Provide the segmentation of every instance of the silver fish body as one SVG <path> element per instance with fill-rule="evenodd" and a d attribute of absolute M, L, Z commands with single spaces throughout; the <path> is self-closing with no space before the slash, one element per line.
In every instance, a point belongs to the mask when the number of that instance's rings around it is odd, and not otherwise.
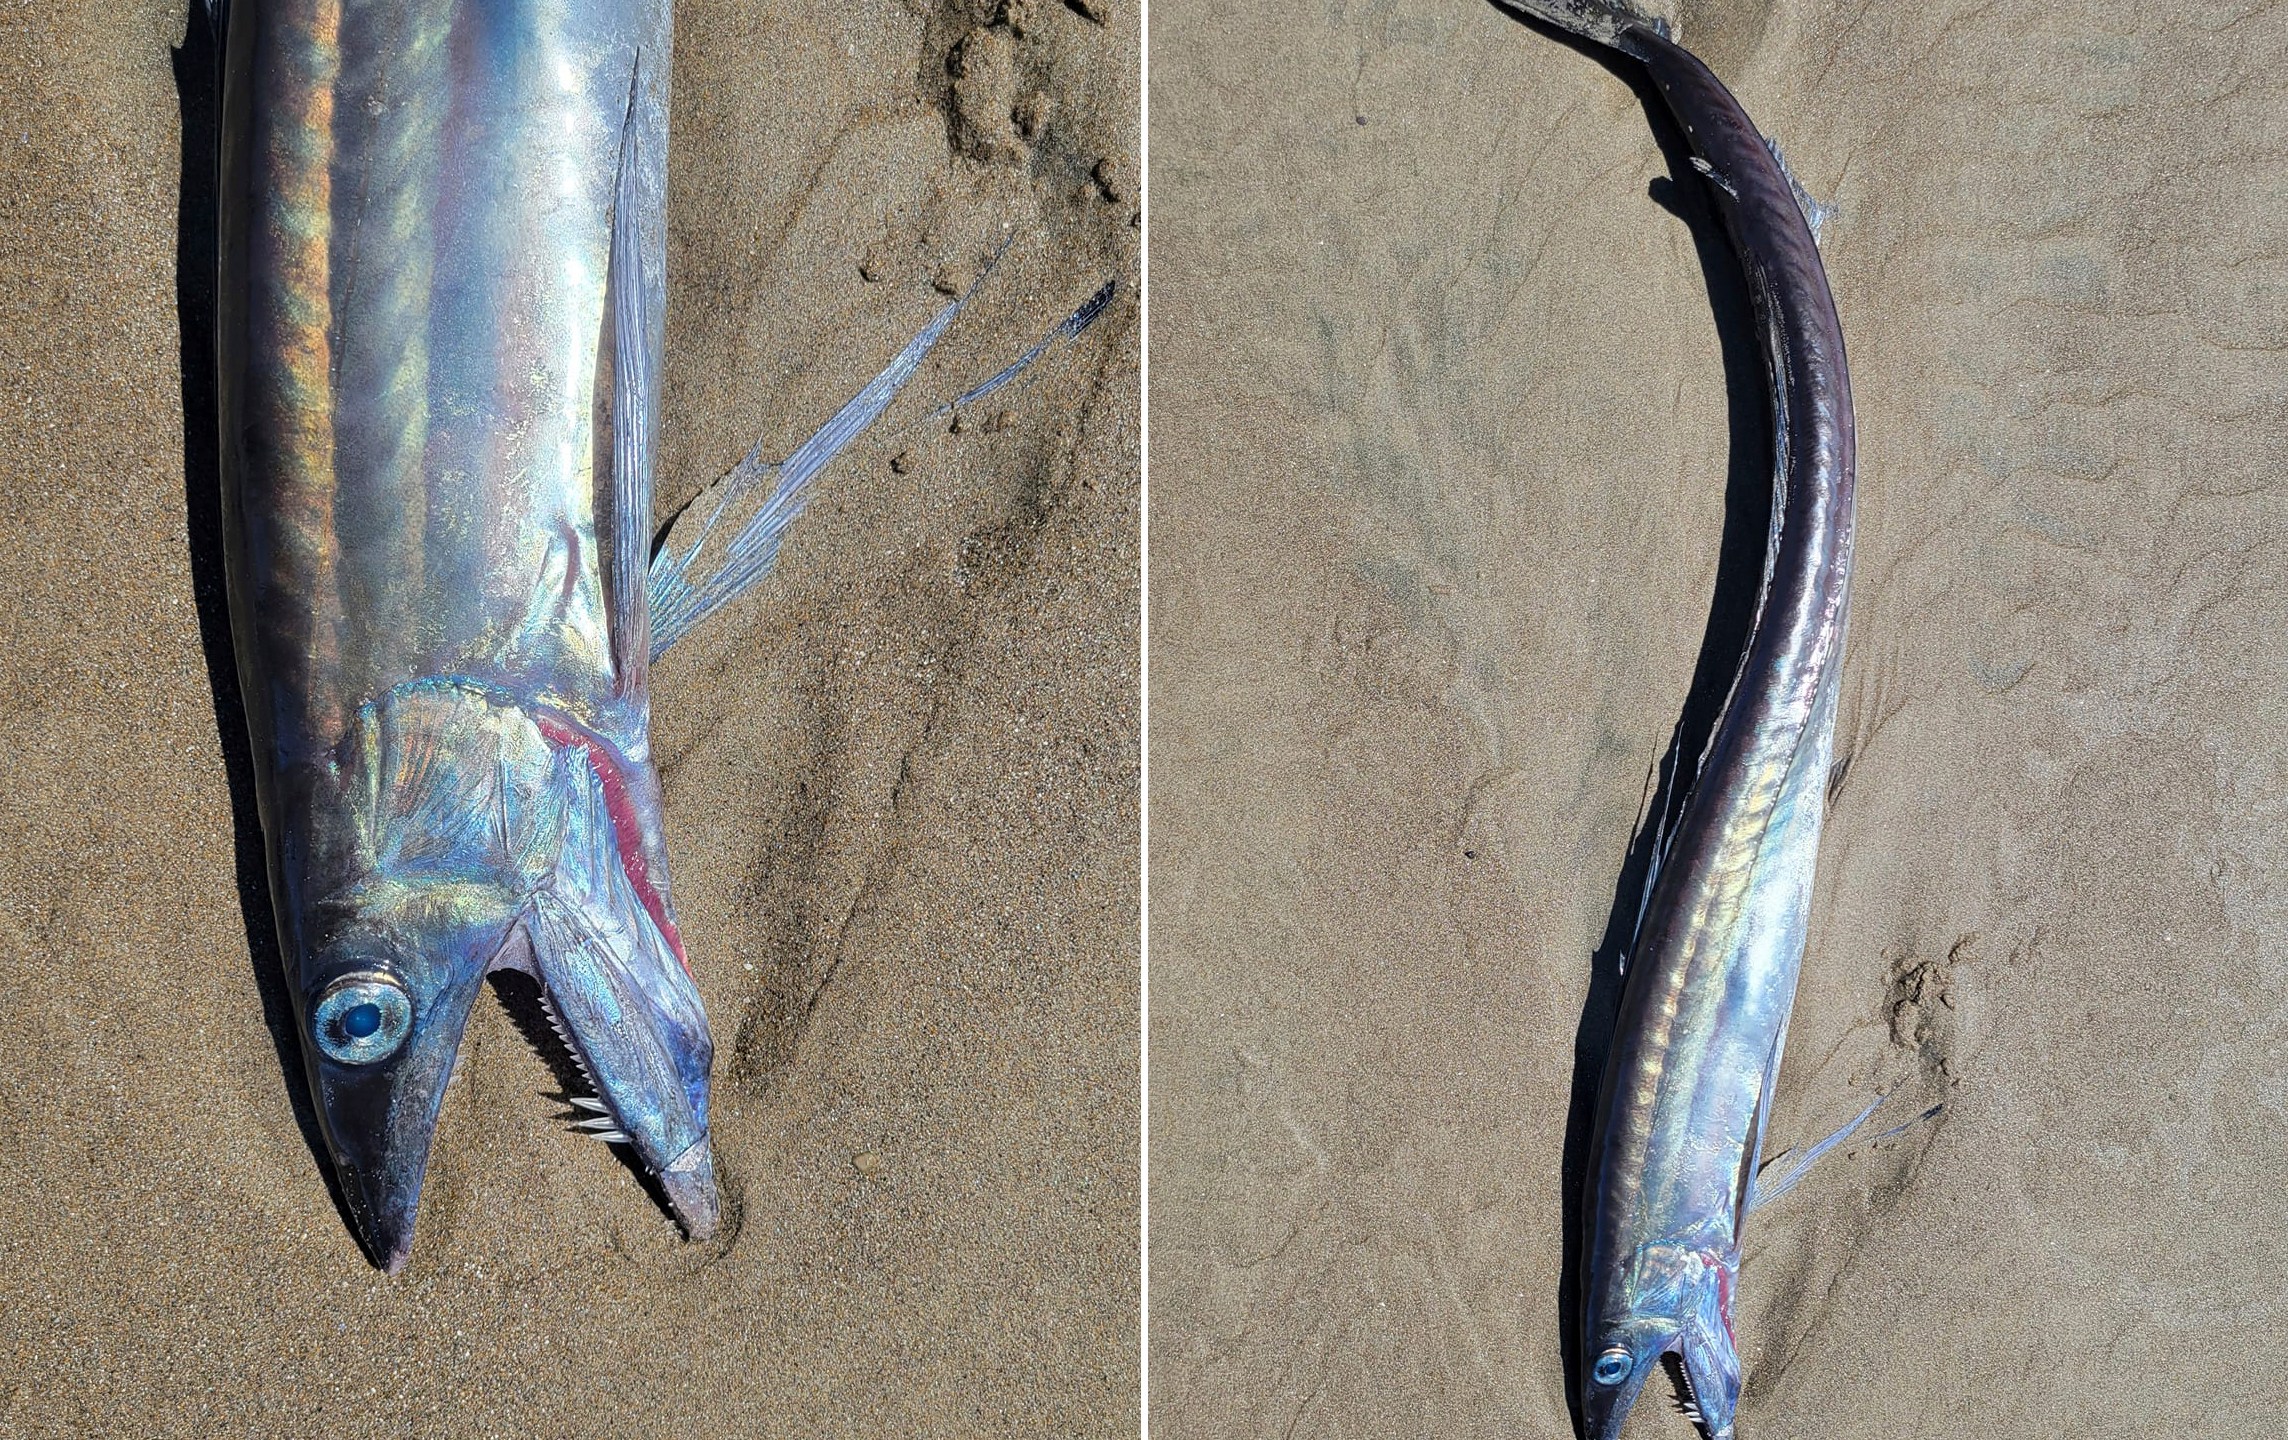
<path fill-rule="evenodd" d="M 663 201 L 670 11 L 668 1 L 238 0 L 226 36 L 218 342 L 229 585 L 277 919 L 317 1112 L 364 1245 L 389 1270 L 405 1262 L 438 1106 L 483 975 L 502 966 L 531 971 L 605 1110 L 693 1236 L 711 1232 L 718 1212 L 706 1118 L 712 1043 L 674 924 L 648 733 L 650 472 L 663 301 Z"/>
<path fill-rule="evenodd" d="M 1683 127 L 1730 232 L 1760 325 L 1773 415 L 1773 513 L 1762 589 L 1747 651 L 1678 818 L 1659 853 L 1632 944 L 1584 1177 L 1580 1396 L 1585 1433 L 1596 1440 L 1618 1436 L 1634 1400 L 1664 1354 L 1680 1356 L 1689 1408 L 1714 1440 L 1731 1437 L 1742 1374 L 1731 1325 L 1740 1248 L 1802 958 L 1829 772 L 1852 556 L 1855 442 L 1844 342 L 1803 196 L 1771 147 L 1723 85 L 1658 24 L 1611 0 L 1515 0 L 1515 7 L 1638 59 Z"/>

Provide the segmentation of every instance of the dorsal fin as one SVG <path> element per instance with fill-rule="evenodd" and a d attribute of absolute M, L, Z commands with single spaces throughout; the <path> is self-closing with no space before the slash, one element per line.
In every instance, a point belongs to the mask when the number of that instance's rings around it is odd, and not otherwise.
<path fill-rule="evenodd" d="M 1822 243 L 1824 226 L 1835 214 L 1835 206 L 1818 202 L 1794 173 L 1777 142 L 1768 135 L 1763 138 L 1767 149 L 1783 175 L 1799 208 L 1811 231 L 1815 245 Z"/>

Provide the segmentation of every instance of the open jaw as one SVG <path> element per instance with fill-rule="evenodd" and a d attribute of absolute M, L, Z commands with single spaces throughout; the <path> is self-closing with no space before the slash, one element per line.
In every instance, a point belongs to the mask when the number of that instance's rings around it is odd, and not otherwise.
<path fill-rule="evenodd" d="M 1637 1309 L 1627 1320 L 1595 1329 L 1581 1385 L 1583 1431 L 1588 1440 L 1618 1440 L 1629 1414 L 1657 1372 L 1667 1370 L 1678 1409 L 1709 1440 L 1731 1440 L 1740 1391 L 1740 1369 L 1729 1320 L 1730 1270 L 1718 1263 L 1700 1269 L 1690 1290 L 1671 1290 L 1654 1308 Z M 1685 1251 L 1687 1259 L 1704 1257 Z"/>
<path fill-rule="evenodd" d="M 597 927 L 544 891 L 515 914 L 458 935 L 430 935 L 425 950 L 445 963 L 419 966 L 360 947 L 370 959 L 327 984 L 313 1010 L 312 1081 L 344 1198 L 361 1241 L 375 1263 L 395 1275 L 410 1255 L 419 1199 L 447 1084 L 456 1065 L 467 1021 L 487 974 L 502 970 L 518 971 L 536 980 L 543 1010 L 592 1094 L 577 1101 L 587 1133 L 627 1146 L 682 1229 L 693 1239 L 709 1239 L 719 1222 L 719 1204 L 705 1116 L 707 1052 L 703 1026 L 695 1035 L 652 999 L 638 967 L 624 965 Z M 353 1051 L 380 1035 L 395 1051 L 364 1058 Z"/>
<path fill-rule="evenodd" d="M 1700 1429 L 1709 1440 L 1730 1440 L 1734 1432 L 1731 1415 L 1712 1417 L 1701 1402 L 1695 1388 L 1681 1342 L 1662 1354 L 1661 1359 L 1674 1387 L 1677 1408 L 1682 1415 Z"/>
<path fill-rule="evenodd" d="M 588 931 L 576 914 L 564 911 L 543 895 L 520 920 L 488 969 L 521 971 L 536 980 L 541 1007 L 555 1035 L 591 1091 L 588 1096 L 567 1096 L 568 1103 L 589 1114 L 573 1127 L 589 1137 L 629 1148 L 689 1239 L 711 1238 L 719 1221 L 719 1201 L 701 1091 L 696 1105 L 687 1085 L 689 1062 L 676 1055 L 671 1026 L 649 1023 L 634 986 L 607 964 L 591 964 L 597 937 L 578 932 L 572 945 L 563 944 L 566 933 Z M 704 1087 L 706 1056 L 696 1066 Z"/>
<path fill-rule="evenodd" d="M 1632 1362 L 1630 1372 L 1618 1386 L 1601 1386 L 1591 1379 L 1583 1433 L 1591 1440 L 1618 1440 L 1624 1431 L 1629 1416 L 1656 1372 L 1665 1371 L 1673 1389 L 1674 1408 L 1708 1440 L 1731 1440 L 1734 1433 L 1731 1413 L 1712 1415 L 1698 1393 L 1690 1375 L 1683 1336 L 1678 1336 L 1661 1349 Z"/>

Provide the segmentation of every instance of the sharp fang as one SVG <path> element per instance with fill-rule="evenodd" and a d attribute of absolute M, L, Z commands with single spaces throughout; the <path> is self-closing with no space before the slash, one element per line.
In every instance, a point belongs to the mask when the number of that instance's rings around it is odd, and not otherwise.
<path fill-rule="evenodd" d="M 618 1122 L 607 1113 L 593 1118 L 577 1122 L 575 1128 L 590 1131 L 618 1130 Z"/>
<path fill-rule="evenodd" d="M 544 1015 L 554 1032 L 582 1075 L 594 1087 L 595 1078 L 580 1048 L 567 1031 L 544 986 L 539 996 Z"/>
<path fill-rule="evenodd" d="M 624 1143 L 629 1143 L 629 1137 L 623 1132 L 615 1130 L 592 1132 L 594 1138 L 609 1144 Z"/>
<path fill-rule="evenodd" d="M 601 1114 L 609 1114 L 608 1107 L 598 1099 L 582 1096 L 567 1097 L 570 1104 L 580 1109 Z"/>

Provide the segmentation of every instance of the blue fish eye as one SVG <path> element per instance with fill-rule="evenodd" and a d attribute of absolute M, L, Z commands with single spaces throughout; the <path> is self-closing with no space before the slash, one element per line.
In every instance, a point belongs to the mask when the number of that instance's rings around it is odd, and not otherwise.
<path fill-rule="evenodd" d="M 1629 1351 L 1619 1346 L 1601 1353 L 1593 1366 L 1592 1377 L 1597 1383 L 1609 1386 L 1619 1384 L 1628 1378 L 1634 1367 L 1633 1359 Z"/>
<path fill-rule="evenodd" d="M 325 1055 L 344 1064 L 367 1065 L 389 1057 L 402 1046 L 411 1029 L 412 1009 L 410 999 L 402 984 L 391 975 L 369 972 L 339 977 L 325 988 L 314 1007 L 311 1022 L 314 1039 Z"/>

